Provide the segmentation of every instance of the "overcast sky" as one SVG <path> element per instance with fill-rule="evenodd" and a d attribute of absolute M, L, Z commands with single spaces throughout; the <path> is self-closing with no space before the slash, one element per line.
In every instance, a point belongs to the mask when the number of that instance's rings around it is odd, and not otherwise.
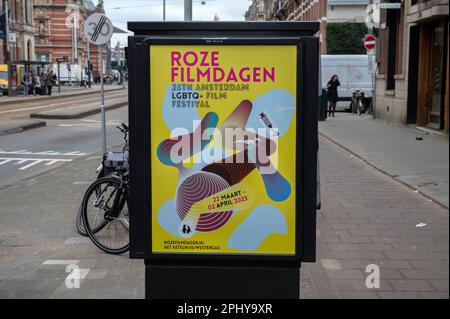
<path fill-rule="evenodd" d="M 115 26 L 123 30 L 127 30 L 127 21 L 163 21 L 163 0 L 104 0 L 106 14 L 112 21 Z M 204 21 L 212 21 L 216 13 L 221 21 L 243 21 L 245 12 L 251 3 L 249 0 L 193 0 L 193 20 Z M 184 18 L 184 0 L 166 0 L 166 21 L 182 21 Z M 126 47 L 127 35 L 114 34 L 111 45 L 115 46 L 119 40 L 121 45 Z M 205 1 L 205 5 L 200 4 Z M 95 0 L 94 3 L 99 3 Z"/>

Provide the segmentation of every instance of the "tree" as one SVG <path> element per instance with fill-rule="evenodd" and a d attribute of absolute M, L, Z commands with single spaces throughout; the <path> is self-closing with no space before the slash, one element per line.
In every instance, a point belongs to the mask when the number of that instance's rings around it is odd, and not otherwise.
<path fill-rule="evenodd" d="M 326 31 L 327 35 L 327 54 L 366 54 L 366 50 L 363 45 L 363 39 L 365 34 L 367 34 L 367 26 L 363 23 L 328 23 Z M 378 36 L 378 30 L 374 28 L 374 35 Z"/>

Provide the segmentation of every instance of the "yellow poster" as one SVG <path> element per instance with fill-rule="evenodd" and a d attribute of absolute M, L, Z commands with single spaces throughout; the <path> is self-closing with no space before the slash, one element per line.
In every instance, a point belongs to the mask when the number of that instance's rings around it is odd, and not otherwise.
<path fill-rule="evenodd" d="M 297 46 L 290 45 L 150 45 L 151 169 L 152 253 L 178 253 L 252 255 L 295 255 L 296 144 Z"/>

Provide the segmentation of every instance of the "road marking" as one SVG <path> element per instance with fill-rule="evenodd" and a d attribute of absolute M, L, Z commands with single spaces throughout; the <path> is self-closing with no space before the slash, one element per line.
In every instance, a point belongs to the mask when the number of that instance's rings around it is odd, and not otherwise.
<path fill-rule="evenodd" d="M 74 151 L 66 153 L 63 153 L 51 150 L 51 151 L 36 152 L 26 151 L 28 150 L 12 151 L 4 151 L 0 148 L 0 154 L 9 155 L 34 155 L 55 156 L 82 156 L 87 155 L 87 153 L 83 153 L 79 151 Z"/>
<path fill-rule="evenodd" d="M 101 127 L 101 125 L 89 124 L 58 124 L 58 127 L 76 127 L 93 128 L 97 128 Z"/>
<path fill-rule="evenodd" d="M 93 104 L 98 103 L 94 101 L 97 97 L 88 96 L 90 97 L 84 97 L 82 98 L 77 101 L 73 101 L 65 102 L 63 101 L 56 103 L 49 104 L 38 106 L 20 108 L 16 108 L 8 110 L 0 111 L 0 114 L 4 114 L 20 112 L 25 111 L 42 109 L 46 108 L 50 108 L 54 106 L 61 105 L 64 103 L 77 103 L 76 107 L 78 107 L 81 102 L 93 100 L 93 102 L 86 104 Z M 111 93 L 113 94 L 107 94 L 109 93 L 107 90 L 105 95 L 110 99 L 113 95 L 115 99 L 116 98 L 122 97 L 120 93 L 123 93 L 121 92 L 117 93 L 113 91 Z M 29 101 L 33 103 L 37 103 L 40 101 L 33 101 Z M 60 110 L 65 108 L 61 108 L 57 110 Z"/>
<path fill-rule="evenodd" d="M 80 261 L 78 260 L 47 260 L 42 264 L 45 265 L 67 265 L 76 264 Z"/>
<path fill-rule="evenodd" d="M 25 170 L 42 162 L 40 159 L 39 161 L 35 161 L 25 166 L 20 168 L 20 170 Z"/>
<path fill-rule="evenodd" d="M 90 123 L 83 123 L 65 124 L 58 124 L 58 127 L 82 127 L 93 128 L 97 128 L 101 127 L 101 123 L 98 123 L 92 122 Z M 107 122 L 106 125 L 109 126 L 116 126 L 122 124 L 120 123 L 115 123 Z"/>
<path fill-rule="evenodd" d="M 29 164 L 20 168 L 20 170 L 25 170 L 37 164 L 44 162 L 49 162 L 45 164 L 47 165 L 46 166 L 52 165 L 59 162 L 70 162 L 73 160 L 71 159 L 59 159 L 37 158 L 12 158 L 0 157 L 0 166 L 9 162 L 17 162 L 13 164 L 15 165 L 19 165 L 23 164 L 27 162 L 33 162 Z"/>
<path fill-rule="evenodd" d="M 7 163 L 11 161 L 12 160 L 7 160 L 9 159 L 5 160 L 4 160 L 0 162 L 0 166 L 2 166 L 2 165 Z"/>
<path fill-rule="evenodd" d="M 342 269 L 342 268 L 338 260 L 334 259 L 321 259 L 321 262 L 324 268 L 327 269 L 339 270 Z"/>
<path fill-rule="evenodd" d="M 89 238 L 83 237 L 69 237 L 71 238 L 67 238 L 63 243 L 64 245 L 68 245 L 85 244 L 91 244 L 92 242 Z"/>
<path fill-rule="evenodd" d="M 89 119 L 84 119 L 81 121 L 86 122 L 90 122 L 94 123 L 101 124 L 101 121 Z M 114 125 L 119 125 L 123 124 L 121 122 L 111 121 L 107 121 L 107 124 Z"/>
<path fill-rule="evenodd" d="M 92 183 L 93 182 L 85 181 L 76 181 L 72 183 L 74 184 L 72 185 L 88 185 Z"/>

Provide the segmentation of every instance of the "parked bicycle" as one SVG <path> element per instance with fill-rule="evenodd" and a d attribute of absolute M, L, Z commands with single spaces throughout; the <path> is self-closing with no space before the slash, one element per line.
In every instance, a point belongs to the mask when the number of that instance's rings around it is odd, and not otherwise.
<path fill-rule="evenodd" d="M 120 168 L 109 176 L 103 177 L 94 182 L 87 190 L 82 203 L 82 218 L 86 232 L 95 245 L 102 250 L 108 253 L 115 254 L 121 254 L 129 250 L 129 213 L 128 206 L 129 184 L 129 176 L 128 171 L 124 168 Z"/>
<path fill-rule="evenodd" d="M 120 254 L 128 250 L 128 207 L 127 203 L 128 195 L 128 127 L 123 122 L 122 125 L 117 127 L 124 135 L 124 145 L 121 152 L 109 152 L 104 154 L 102 163 L 97 169 L 97 179 L 94 183 L 90 185 L 77 212 L 76 222 L 77 230 L 80 235 L 87 236 L 101 249 L 106 252 L 116 254 Z M 122 227 L 121 232 L 118 232 L 118 225 Z M 95 215 L 95 220 L 90 219 Z M 113 239 L 115 244 L 110 243 Z M 120 221 L 120 225 L 115 222 Z"/>
<path fill-rule="evenodd" d="M 356 90 L 352 92 L 352 99 L 350 107 L 352 112 L 352 113 L 360 115 L 366 112 L 368 107 L 367 102 L 364 95 L 364 92 L 360 90 Z"/>

